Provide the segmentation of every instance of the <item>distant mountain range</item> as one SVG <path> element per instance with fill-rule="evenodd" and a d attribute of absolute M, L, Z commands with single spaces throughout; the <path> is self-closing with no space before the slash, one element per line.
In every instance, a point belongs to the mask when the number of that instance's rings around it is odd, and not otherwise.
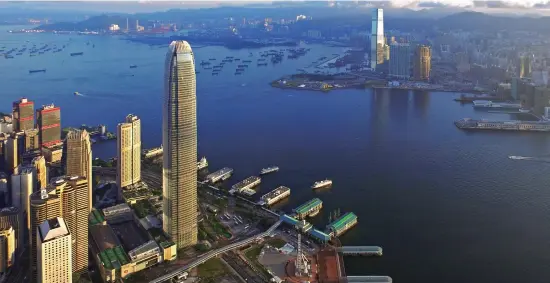
<path fill-rule="evenodd" d="M 337 26 L 348 25 L 360 27 L 370 26 L 371 9 L 365 8 L 313 6 L 299 6 L 289 7 L 284 6 L 276 8 L 235 7 L 225 7 L 202 9 L 174 9 L 162 12 L 131 14 L 107 14 L 91 17 L 83 21 L 73 22 L 59 22 L 40 26 L 36 29 L 53 30 L 73 30 L 78 31 L 107 29 L 112 24 L 117 24 L 123 29 L 126 25 L 127 18 L 131 27 L 138 20 L 143 23 L 149 20 L 180 23 L 183 18 L 186 22 L 210 19 L 219 19 L 232 17 L 236 19 L 249 18 L 292 18 L 297 15 L 302 14 L 313 17 L 313 21 L 305 21 L 301 24 L 306 28 L 315 29 L 316 25 L 332 25 Z M 541 32 L 546 32 L 550 23 L 550 17 L 514 17 L 488 14 L 477 12 L 465 11 L 459 8 L 427 9 L 418 11 L 405 8 L 386 8 L 385 13 L 385 25 L 387 29 L 412 30 L 423 30 L 435 27 L 444 30 L 484 31 L 489 32 L 503 30 L 515 31 L 520 30 L 527 30 Z"/>

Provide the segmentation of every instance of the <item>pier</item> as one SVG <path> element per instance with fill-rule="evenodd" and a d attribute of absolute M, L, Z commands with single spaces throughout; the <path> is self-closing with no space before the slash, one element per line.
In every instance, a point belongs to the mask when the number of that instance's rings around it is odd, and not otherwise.
<path fill-rule="evenodd" d="M 344 255 L 354 255 L 373 256 L 382 256 L 383 252 L 382 248 L 378 246 L 343 246 L 338 248 L 337 249 L 338 252 L 343 254 Z"/>
<path fill-rule="evenodd" d="M 249 195 L 252 188 L 256 186 L 261 183 L 261 178 L 256 176 L 252 176 L 247 178 L 232 186 L 232 188 L 229 193 L 234 193 L 236 192 L 241 193 L 246 192 L 247 195 Z"/>
<path fill-rule="evenodd" d="M 511 131 L 541 132 L 550 132 L 550 122 L 546 121 L 519 121 L 515 120 L 505 121 L 499 121 L 477 120 L 466 118 L 454 122 L 456 127 L 460 129 L 469 130 L 476 130 Z"/>
<path fill-rule="evenodd" d="M 358 223 L 357 220 L 357 216 L 352 212 L 348 212 L 330 224 L 326 227 L 327 232 L 329 232 L 334 236 L 339 236 L 347 231 Z"/>
<path fill-rule="evenodd" d="M 233 172 L 233 169 L 228 167 L 225 167 L 217 171 L 206 176 L 206 180 L 211 183 L 213 183 L 217 182 L 221 180 L 224 180 L 230 177 Z"/>
<path fill-rule="evenodd" d="M 280 186 L 275 189 L 263 195 L 259 204 L 264 205 L 271 205 L 289 196 L 290 194 L 290 188 L 284 186 Z"/>
<path fill-rule="evenodd" d="M 354 282 L 355 283 L 390 283 L 392 282 L 392 278 L 388 276 L 347 276 L 346 278 L 346 282 L 350 283 Z"/>
<path fill-rule="evenodd" d="M 313 216 L 317 215 L 322 208 L 323 203 L 319 198 L 315 198 L 301 205 L 295 209 L 293 211 L 298 219 L 303 219 L 309 216 Z"/>

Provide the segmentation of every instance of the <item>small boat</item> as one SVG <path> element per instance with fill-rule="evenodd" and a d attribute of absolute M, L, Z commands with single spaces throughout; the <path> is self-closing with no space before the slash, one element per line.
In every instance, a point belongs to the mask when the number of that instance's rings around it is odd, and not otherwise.
<path fill-rule="evenodd" d="M 312 189 L 315 189 L 323 187 L 330 186 L 332 185 L 332 180 L 327 179 L 325 180 L 319 181 L 314 183 L 312 187 Z"/>
<path fill-rule="evenodd" d="M 130 65 L 130 67 L 131 69 L 136 68 L 137 68 L 137 65 Z"/>
<path fill-rule="evenodd" d="M 82 95 L 78 92 L 74 92 L 74 95 L 77 96 Z"/>
<path fill-rule="evenodd" d="M 45 74 L 46 70 L 46 69 L 39 69 L 35 70 L 29 70 L 29 73 L 37 73 L 44 72 Z"/>
<path fill-rule="evenodd" d="M 79 56 L 83 55 L 83 52 L 76 52 L 74 53 L 70 53 L 70 56 Z"/>
<path fill-rule="evenodd" d="M 206 157 L 202 157 L 200 161 L 198 162 L 197 163 L 197 169 L 200 170 L 205 168 L 208 167 L 208 163 Z"/>
<path fill-rule="evenodd" d="M 263 168 L 260 173 L 260 175 L 263 175 L 278 171 L 279 169 L 279 167 L 275 166 L 270 166 L 272 167 Z"/>

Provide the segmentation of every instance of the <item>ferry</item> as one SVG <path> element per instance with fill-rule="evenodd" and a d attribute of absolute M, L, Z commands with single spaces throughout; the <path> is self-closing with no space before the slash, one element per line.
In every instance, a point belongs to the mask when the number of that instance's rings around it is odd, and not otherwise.
<path fill-rule="evenodd" d="M 330 186 L 332 185 L 332 180 L 327 179 L 325 180 L 319 181 L 314 183 L 312 187 L 312 189 L 315 189 L 323 187 Z"/>
<path fill-rule="evenodd" d="M 272 167 L 263 168 L 260 173 L 260 175 L 263 175 L 268 174 L 273 172 L 277 172 L 279 169 L 279 167 L 275 166 L 270 166 Z"/>
<path fill-rule="evenodd" d="M 70 53 L 70 56 L 79 56 L 83 55 L 83 52 L 76 52 L 74 53 Z"/>
<path fill-rule="evenodd" d="M 522 107 L 523 106 L 519 103 L 495 103 L 491 101 L 479 100 L 474 100 L 473 103 L 473 108 L 475 109 L 479 109 L 500 110 L 515 110 L 519 111 Z"/>
<path fill-rule="evenodd" d="M 204 168 L 208 167 L 208 163 L 206 157 L 202 157 L 200 161 L 198 163 L 197 161 L 197 166 L 198 170 L 204 169 Z"/>

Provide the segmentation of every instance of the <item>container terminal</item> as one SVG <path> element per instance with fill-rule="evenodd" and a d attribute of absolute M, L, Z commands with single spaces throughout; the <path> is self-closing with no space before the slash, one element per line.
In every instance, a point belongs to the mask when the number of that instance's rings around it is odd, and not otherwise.
<path fill-rule="evenodd" d="M 206 176 L 206 180 L 211 183 L 215 183 L 221 180 L 225 180 L 229 178 L 232 174 L 233 173 L 233 169 L 228 167 L 225 167 L 217 171 Z"/>
<path fill-rule="evenodd" d="M 232 186 L 232 188 L 229 193 L 236 193 L 234 192 L 242 193 L 244 189 L 245 190 L 249 190 L 254 187 L 261 183 L 261 178 L 256 176 L 252 176 L 247 178 Z"/>
<path fill-rule="evenodd" d="M 550 122 L 546 121 L 517 121 L 519 120 L 501 121 L 475 120 L 468 118 L 465 118 L 454 122 L 455 126 L 460 129 L 469 130 L 486 130 L 509 131 L 520 131 L 543 132 L 550 132 Z"/>
<path fill-rule="evenodd" d="M 263 195 L 258 203 L 261 205 L 266 205 L 268 206 L 273 204 L 289 196 L 290 194 L 290 188 L 284 186 L 280 186 L 275 189 Z"/>
<path fill-rule="evenodd" d="M 348 212 L 333 222 L 328 225 L 327 225 L 326 229 L 327 233 L 331 234 L 332 236 L 336 236 L 336 237 L 341 235 L 354 226 L 358 223 L 357 220 L 357 216 L 352 212 Z"/>
<path fill-rule="evenodd" d="M 318 214 L 319 212 L 322 208 L 322 202 L 319 198 L 315 198 L 301 205 L 295 209 L 293 211 L 298 219 L 303 219 L 309 216 L 312 217 Z"/>

